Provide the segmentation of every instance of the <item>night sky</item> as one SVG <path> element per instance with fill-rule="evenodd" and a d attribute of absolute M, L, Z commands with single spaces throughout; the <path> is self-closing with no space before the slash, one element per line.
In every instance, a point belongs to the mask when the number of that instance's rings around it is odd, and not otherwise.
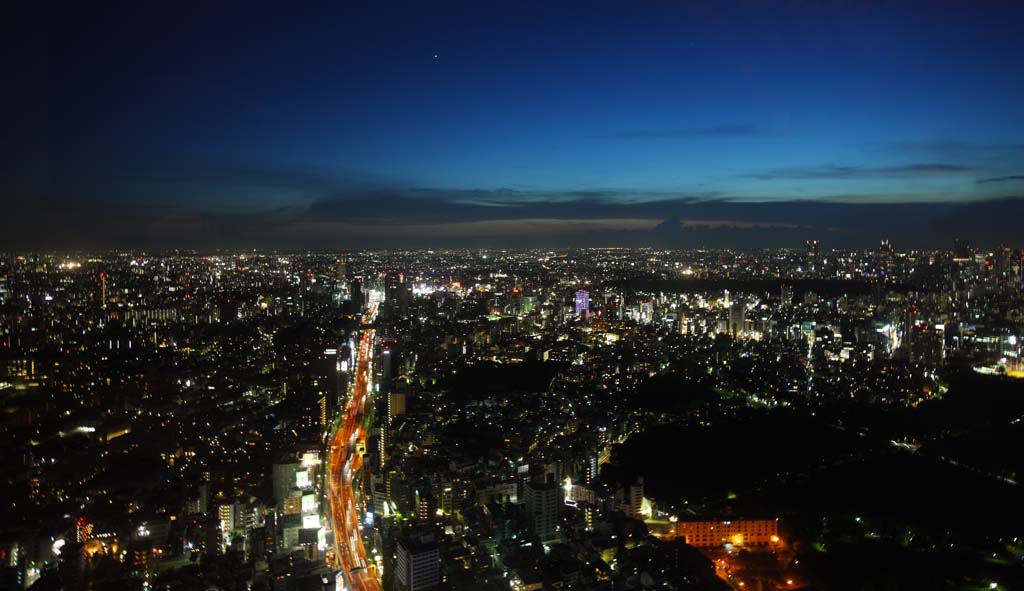
<path fill-rule="evenodd" d="M 224 2 L 14 3 L 5 69 L 6 85 L 0 245 L 6 248 L 165 247 L 371 248 L 417 246 L 796 246 L 814 236 L 826 247 L 873 246 L 884 236 L 898 247 L 948 247 L 954 234 L 981 244 L 1019 241 L 1024 191 L 1024 3 L 680 2 L 559 3 L 422 1 L 406 4 L 363 2 L 294 3 L 270 8 Z"/>

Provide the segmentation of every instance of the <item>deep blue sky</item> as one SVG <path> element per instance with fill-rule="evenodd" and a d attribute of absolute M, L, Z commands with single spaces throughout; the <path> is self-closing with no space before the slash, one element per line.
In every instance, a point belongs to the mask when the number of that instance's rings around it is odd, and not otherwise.
<path fill-rule="evenodd" d="M 0 168 L 7 222 L 2 229 L 6 246 L 355 246 L 481 244 L 640 244 L 666 235 L 664 221 L 695 245 L 797 244 L 807 233 L 837 245 L 873 244 L 882 233 L 915 247 L 949 242 L 935 214 L 973 219 L 961 232 L 978 241 L 1009 240 L 1015 231 L 975 202 L 1024 195 L 1024 11 L 1019 2 L 669 2 L 642 3 L 340 2 L 269 7 L 227 2 L 90 4 L 24 2 L 14 8 L 11 63 L 14 120 Z M 892 214 L 884 232 L 871 223 Z M 1016 199 L 1000 207 L 1023 211 Z"/>

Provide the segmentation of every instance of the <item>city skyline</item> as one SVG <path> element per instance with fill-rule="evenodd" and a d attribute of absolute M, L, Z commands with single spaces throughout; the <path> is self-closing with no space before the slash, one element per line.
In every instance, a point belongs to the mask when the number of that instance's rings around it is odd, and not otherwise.
<path fill-rule="evenodd" d="M 267 248 L 549 246 L 797 247 L 812 236 L 828 247 L 869 247 L 887 238 L 906 248 L 947 247 L 951 231 L 990 248 L 1015 237 L 1011 220 L 1024 212 L 1024 120 L 1020 112 L 1024 43 L 1013 30 L 1022 10 L 1012 2 L 867 5 L 739 2 L 694 7 L 663 3 L 632 12 L 614 4 L 496 7 L 450 4 L 382 6 L 307 6 L 300 10 L 234 5 L 201 6 L 17 7 L 13 106 L 18 112 L 2 164 L 4 219 L 0 241 L 5 247 Z"/>

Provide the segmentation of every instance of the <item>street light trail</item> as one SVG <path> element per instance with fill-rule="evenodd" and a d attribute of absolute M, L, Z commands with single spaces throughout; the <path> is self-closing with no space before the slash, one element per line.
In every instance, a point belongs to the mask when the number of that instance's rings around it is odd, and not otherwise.
<path fill-rule="evenodd" d="M 331 514 L 333 526 L 336 557 L 353 591 L 380 591 L 382 587 L 376 575 L 376 565 L 367 561 L 365 549 L 361 538 L 352 481 L 362 464 L 362 456 L 355 452 L 355 443 L 362 434 L 363 409 L 370 396 L 371 355 L 375 330 L 369 329 L 363 332 L 359 345 L 355 384 L 352 395 L 345 407 L 343 421 L 335 433 L 331 446 L 329 465 L 329 479 Z M 376 316 L 377 306 L 373 304 L 363 316 L 362 324 L 370 324 Z"/>

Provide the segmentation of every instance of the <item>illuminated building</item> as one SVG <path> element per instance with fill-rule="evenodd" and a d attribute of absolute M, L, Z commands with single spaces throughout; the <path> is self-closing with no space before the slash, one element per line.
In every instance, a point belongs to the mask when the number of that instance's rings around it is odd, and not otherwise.
<path fill-rule="evenodd" d="M 926 323 L 918 323 L 911 327 L 908 341 L 909 359 L 912 363 L 920 363 L 934 367 L 941 366 L 944 358 L 944 331 L 942 325 L 931 326 Z"/>
<path fill-rule="evenodd" d="M 430 521 L 435 514 L 437 509 L 436 502 L 432 494 L 428 491 L 422 491 L 418 489 L 415 491 L 416 513 L 418 520 L 425 523 Z"/>
<path fill-rule="evenodd" d="M 589 292 L 585 290 L 580 290 L 575 293 L 575 312 L 576 316 L 587 316 L 589 313 Z"/>
<path fill-rule="evenodd" d="M 220 523 L 222 533 L 223 532 L 225 539 L 229 539 L 234 530 L 235 516 L 236 506 L 232 503 L 226 503 L 228 504 L 223 504 L 218 507 L 218 516 Z"/>
<path fill-rule="evenodd" d="M 339 256 L 335 262 L 335 275 L 336 279 L 340 285 L 344 285 L 346 281 L 346 275 L 347 271 L 346 262 L 344 256 Z"/>
<path fill-rule="evenodd" d="M 384 299 L 387 306 L 394 307 L 398 304 L 399 292 L 402 281 L 402 276 L 399 272 L 391 270 L 385 276 L 385 282 Z"/>
<path fill-rule="evenodd" d="M 745 308 L 744 304 L 737 302 L 730 306 L 728 312 L 728 324 L 727 331 L 732 337 L 740 336 L 746 333 L 746 329 Z"/>
<path fill-rule="evenodd" d="M 598 477 L 599 471 L 599 459 L 597 455 L 592 455 L 587 458 L 586 463 L 584 479 L 584 483 L 588 485 L 593 485 Z"/>
<path fill-rule="evenodd" d="M 643 504 L 644 488 L 644 481 L 642 477 L 638 477 L 636 481 L 628 486 L 624 487 L 617 492 L 614 505 L 617 510 L 622 511 L 627 517 L 636 518 L 640 515 Z"/>
<path fill-rule="evenodd" d="M 820 257 L 820 244 L 818 240 L 808 240 L 806 243 L 806 252 L 808 257 L 816 259 L 816 258 Z"/>
<path fill-rule="evenodd" d="M 406 393 L 399 391 L 393 391 L 388 394 L 388 400 L 387 413 L 389 426 L 393 422 L 396 417 L 403 415 L 406 411 Z"/>
<path fill-rule="evenodd" d="M 94 526 L 83 517 L 79 517 L 76 523 L 76 541 L 80 543 L 84 543 L 90 540 L 92 537 Z"/>
<path fill-rule="evenodd" d="M 964 239 L 955 239 L 954 241 L 953 252 L 954 260 L 959 261 L 965 261 L 973 259 L 974 254 L 969 241 Z"/>
<path fill-rule="evenodd" d="M 334 415 L 335 411 L 340 404 L 340 394 L 343 390 L 342 384 L 343 378 L 339 353 L 337 347 L 324 350 L 317 360 L 314 368 L 313 385 L 316 395 L 317 404 L 319 408 L 319 420 L 321 428 L 326 429 Z"/>
<path fill-rule="evenodd" d="M 397 546 L 396 575 L 399 589 L 406 591 L 422 591 L 436 588 L 440 583 L 440 554 L 437 546 L 429 536 L 406 538 L 399 539 Z"/>
<path fill-rule="evenodd" d="M 559 539 L 558 524 L 558 514 L 560 502 L 559 497 L 563 489 L 555 482 L 545 483 L 528 482 L 525 487 L 525 502 L 528 519 L 533 532 L 545 543 L 555 541 Z"/>
<path fill-rule="evenodd" d="M 361 309 L 363 304 L 362 281 L 360 277 L 355 277 L 349 282 L 350 296 L 350 300 L 355 303 L 357 313 Z"/>
<path fill-rule="evenodd" d="M 100 284 L 100 308 L 106 311 L 107 305 L 107 293 L 106 282 L 107 276 L 104 272 L 99 274 Z"/>
<path fill-rule="evenodd" d="M 777 519 L 733 519 L 731 520 L 680 520 L 676 526 L 676 533 L 684 537 L 687 543 L 693 546 L 701 548 L 713 548 L 720 547 L 730 544 L 734 546 L 768 546 L 779 542 Z"/>
<path fill-rule="evenodd" d="M 277 503 L 284 503 L 285 499 L 289 498 L 293 490 L 296 486 L 296 476 L 300 468 L 300 463 L 291 459 L 274 463 L 272 469 L 272 486 L 274 498 Z"/>

